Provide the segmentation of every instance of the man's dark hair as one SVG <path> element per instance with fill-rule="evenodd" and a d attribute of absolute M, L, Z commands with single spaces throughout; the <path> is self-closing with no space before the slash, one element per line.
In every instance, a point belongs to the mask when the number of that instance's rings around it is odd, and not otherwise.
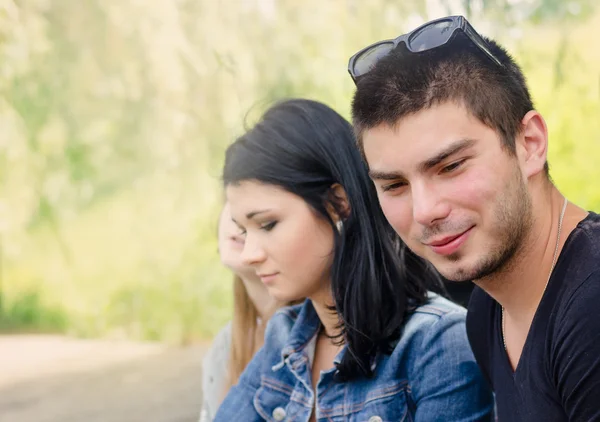
<path fill-rule="evenodd" d="M 534 107 L 522 70 L 505 49 L 492 40 L 485 38 L 492 52 L 504 66 L 500 66 L 492 61 L 463 37 L 458 37 L 446 46 L 414 54 L 407 53 L 402 44 L 388 55 L 380 60 L 370 72 L 359 78 L 352 105 L 352 117 L 360 150 L 364 157 L 362 138 L 364 131 L 382 124 L 393 126 L 402 118 L 441 103 L 451 101 L 464 105 L 469 112 L 500 135 L 503 145 L 509 153 L 516 154 L 515 137 L 520 133 L 522 117 Z M 548 175 L 548 163 L 544 169 Z"/>

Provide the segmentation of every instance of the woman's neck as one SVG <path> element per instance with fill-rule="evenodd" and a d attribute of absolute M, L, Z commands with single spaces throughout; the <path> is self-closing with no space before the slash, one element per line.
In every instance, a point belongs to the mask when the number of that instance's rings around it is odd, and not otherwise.
<path fill-rule="evenodd" d="M 317 297 L 311 297 L 312 304 L 321 322 L 325 334 L 330 338 L 337 337 L 340 333 L 339 323 L 340 321 L 338 314 L 331 309 L 334 303 L 332 295 L 329 293 L 324 295 L 320 295 Z"/>

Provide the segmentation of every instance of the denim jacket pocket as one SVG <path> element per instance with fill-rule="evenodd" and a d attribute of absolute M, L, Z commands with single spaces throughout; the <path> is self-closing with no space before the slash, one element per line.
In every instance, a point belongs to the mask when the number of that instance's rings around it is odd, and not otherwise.
<path fill-rule="evenodd" d="M 337 422 L 364 422 L 368 421 L 389 422 L 402 422 L 411 420 L 409 416 L 407 397 L 410 388 L 406 381 L 383 385 L 369 391 L 351 391 L 347 396 L 350 400 L 346 403 L 336 405 L 330 408 L 325 408 L 321 407 L 321 416 L 328 421 Z"/>
<path fill-rule="evenodd" d="M 261 378 L 261 384 L 254 397 L 253 404 L 258 414 L 268 422 L 274 422 L 283 421 L 287 422 L 300 421 L 308 419 L 307 414 L 312 411 L 308 397 L 294 390 L 294 388 L 275 379 L 263 376 Z"/>

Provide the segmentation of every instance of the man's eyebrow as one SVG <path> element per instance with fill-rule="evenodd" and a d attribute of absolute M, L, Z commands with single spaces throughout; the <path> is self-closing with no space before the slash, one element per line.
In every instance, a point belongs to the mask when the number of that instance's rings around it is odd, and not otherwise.
<path fill-rule="evenodd" d="M 377 180 L 380 181 L 385 181 L 403 179 L 404 177 L 401 173 L 397 172 L 387 172 L 383 171 L 369 170 L 369 176 L 373 181 Z"/>
<path fill-rule="evenodd" d="M 464 138 L 453 143 L 446 148 L 435 155 L 434 157 L 430 158 L 419 164 L 418 168 L 422 173 L 434 167 L 445 160 L 449 157 L 470 147 L 475 143 L 475 139 Z M 405 179 L 405 177 L 401 172 L 395 171 L 387 171 L 369 170 L 369 177 L 374 181 L 388 181 L 392 180 Z"/>
<path fill-rule="evenodd" d="M 465 138 L 454 142 L 434 156 L 420 163 L 418 167 L 421 172 L 425 172 L 441 163 L 449 157 L 470 147 L 475 143 L 474 139 Z"/>

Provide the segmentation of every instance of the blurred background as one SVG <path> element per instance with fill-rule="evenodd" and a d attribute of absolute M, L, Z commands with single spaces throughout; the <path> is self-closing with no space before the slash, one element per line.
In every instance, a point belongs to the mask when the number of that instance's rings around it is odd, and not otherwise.
<path fill-rule="evenodd" d="M 231 276 L 219 263 L 216 244 L 216 221 L 223 198 L 219 177 L 225 148 L 274 100 L 297 95 L 326 102 L 348 118 L 354 86 L 346 70 L 348 56 L 370 43 L 399 35 L 430 19 L 448 14 L 464 14 L 478 31 L 503 43 L 523 67 L 537 107 L 549 123 L 551 176 L 572 201 L 588 209 L 600 212 L 600 51 L 598 36 L 600 13 L 594 0 L 149 0 L 0 0 L 0 334 L 0 420 L 78 420 L 76 406 L 85 406 L 86 398 L 65 401 L 66 410 L 54 414 L 40 403 L 48 400 L 47 391 L 61 389 L 59 365 L 45 346 L 76 348 L 68 353 L 56 352 L 62 362 L 87 362 L 70 369 L 69 385 L 74 395 L 80 382 L 92 382 L 77 376 L 95 366 L 87 361 L 101 355 L 104 369 L 110 363 L 114 381 L 102 379 L 111 394 L 85 414 L 88 420 L 147 420 L 195 420 L 200 407 L 199 364 L 204 347 L 227 320 L 231 310 Z M 114 386 L 123 384 L 119 352 L 132 361 L 151 359 L 130 376 L 130 392 L 115 395 Z M 31 396 L 31 387 L 43 372 L 50 387 Z M 160 414 L 148 407 L 151 395 L 162 398 Z M 165 374 L 150 374 L 159 365 Z M 106 359 L 104 343 L 111 357 Z"/>

